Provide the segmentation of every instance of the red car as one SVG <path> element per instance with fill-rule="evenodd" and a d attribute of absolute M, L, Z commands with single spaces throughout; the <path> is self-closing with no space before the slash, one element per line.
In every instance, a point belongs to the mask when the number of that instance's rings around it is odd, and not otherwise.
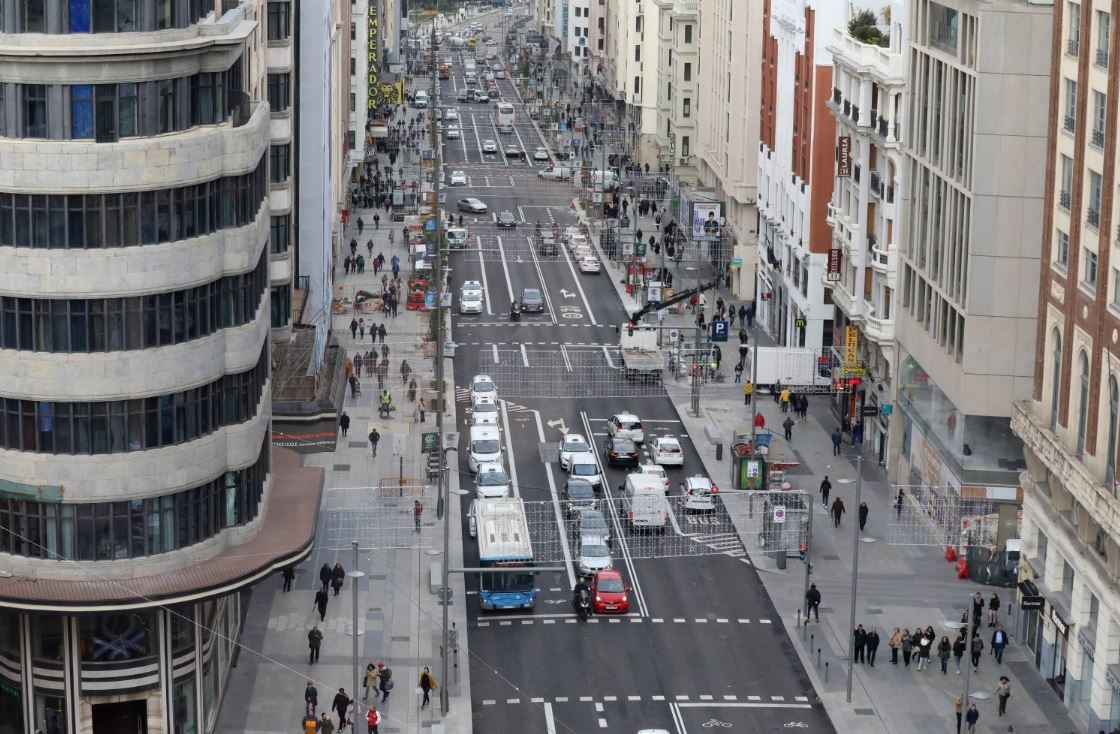
<path fill-rule="evenodd" d="M 591 582 L 590 587 L 592 596 L 593 610 L 596 614 L 611 613 L 627 614 L 629 609 L 628 593 L 631 587 L 626 586 L 620 573 L 615 570 L 603 570 L 596 573 Z"/>

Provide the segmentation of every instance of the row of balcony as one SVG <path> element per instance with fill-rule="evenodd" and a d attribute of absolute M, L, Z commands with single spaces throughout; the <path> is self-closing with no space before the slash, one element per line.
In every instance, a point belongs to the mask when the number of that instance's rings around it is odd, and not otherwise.
<path fill-rule="evenodd" d="M 894 336 L 894 319 L 884 318 L 879 315 L 876 306 L 862 297 L 858 298 L 848 291 L 842 281 L 836 282 L 826 282 L 826 286 L 831 289 L 832 300 L 854 324 L 860 326 L 861 330 L 868 339 L 881 346 L 893 342 Z"/>
<path fill-rule="evenodd" d="M 865 130 L 883 144 L 897 144 L 901 138 L 901 122 L 890 123 L 885 115 L 880 115 L 876 108 L 871 109 L 867 120 L 860 120 L 860 108 L 849 100 L 844 97 L 842 91 L 834 86 L 831 101 L 831 106 L 835 112 L 849 118 L 856 126 Z"/>
<path fill-rule="evenodd" d="M 864 43 L 850 36 L 845 27 L 839 26 L 832 29 L 832 40 L 828 47 L 834 58 L 834 64 L 852 67 L 858 72 L 869 75 L 887 84 L 904 85 L 906 81 L 905 59 L 903 54 L 894 52 L 891 48 Z"/>

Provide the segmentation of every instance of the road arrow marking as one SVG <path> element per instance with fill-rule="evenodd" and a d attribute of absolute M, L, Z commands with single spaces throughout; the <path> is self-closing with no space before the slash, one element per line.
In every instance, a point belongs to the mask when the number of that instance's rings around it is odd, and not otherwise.
<path fill-rule="evenodd" d="M 565 298 L 574 298 L 576 295 L 576 293 L 567 291 L 566 289 L 560 289 L 561 295 Z"/>
<path fill-rule="evenodd" d="M 556 428 L 563 434 L 568 434 L 568 429 L 563 419 L 562 418 L 554 420 L 547 421 L 547 425 L 551 427 Z"/>

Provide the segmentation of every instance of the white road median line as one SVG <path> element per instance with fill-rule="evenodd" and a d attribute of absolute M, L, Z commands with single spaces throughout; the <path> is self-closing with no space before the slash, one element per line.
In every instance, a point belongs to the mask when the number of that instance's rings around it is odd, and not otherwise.
<path fill-rule="evenodd" d="M 568 352 L 565 345 L 561 344 L 561 351 L 564 363 L 566 368 L 569 373 L 574 371 L 570 362 Z"/>
<path fill-rule="evenodd" d="M 480 245 L 479 252 L 478 251 L 479 257 L 484 299 L 487 315 L 493 316 L 493 314 L 489 297 L 489 288 L 486 273 L 486 268 Z"/>
<path fill-rule="evenodd" d="M 501 235 L 495 235 L 500 255 L 509 297 L 511 302 L 514 302 L 514 297 L 509 270 L 506 260 Z"/>
<path fill-rule="evenodd" d="M 556 734 L 556 726 L 551 703 L 544 703 L 544 710 L 546 726 L 546 734 Z"/>
<path fill-rule="evenodd" d="M 563 553 L 569 582 L 569 589 L 574 589 L 576 581 L 571 552 L 568 541 L 568 529 L 564 519 L 553 473 L 553 466 L 548 462 L 545 466 L 546 475 L 551 495 Z M 533 411 L 538 432 L 538 439 L 542 444 L 546 440 L 540 412 L 536 410 Z"/>
<path fill-rule="evenodd" d="M 502 424 L 502 428 L 506 438 L 505 452 L 510 458 L 509 464 L 510 470 L 510 478 L 512 486 L 512 492 L 515 497 L 520 497 L 515 457 L 512 446 L 512 432 L 510 429 L 507 410 L 507 401 L 501 399 Z"/>
<path fill-rule="evenodd" d="M 539 278 L 540 290 L 546 303 L 550 318 L 554 325 L 558 323 L 557 319 L 557 315 L 552 303 L 548 288 L 535 249 L 530 245 L 529 250 L 534 266 Z"/>
<path fill-rule="evenodd" d="M 684 723 L 683 717 L 679 709 L 678 704 L 674 703 L 670 703 L 670 711 L 678 734 L 687 734 L 687 729 Z"/>
<path fill-rule="evenodd" d="M 524 342 L 520 346 L 521 353 L 524 367 L 528 368 L 530 367 L 529 360 Z"/>
<path fill-rule="evenodd" d="M 612 370 L 617 368 L 612 359 L 609 353 L 608 345 L 603 345 L 602 350 L 605 358 L 608 365 Z"/>
<path fill-rule="evenodd" d="M 496 344 L 492 344 L 493 358 L 494 364 L 500 364 L 499 353 L 498 348 Z"/>
<path fill-rule="evenodd" d="M 582 286 L 579 275 L 574 265 L 567 248 L 564 244 L 560 244 L 560 248 L 567 263 L 580 296 L 592 325 L 597 326 L 599 325 L 594 315 Z M 601 266 L 605 269 L 605 265 Z"/>

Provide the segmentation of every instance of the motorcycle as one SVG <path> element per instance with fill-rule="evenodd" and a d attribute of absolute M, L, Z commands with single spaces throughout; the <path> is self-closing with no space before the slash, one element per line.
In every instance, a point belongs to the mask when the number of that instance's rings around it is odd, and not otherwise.
<path fill-rule="evenodd" d="M 573 605 L 579 617 L 582 621 L 587 621 L 590 617 L 592 613 L 592 608 L 589 591 L 583 590 L 573 600 Z"/>
<path fill-rule="evenodd" d="M 511 305 L 510 318 L 511 321 L 520 321 L 521 306 L 519 302 L 515 302 Z"/>

